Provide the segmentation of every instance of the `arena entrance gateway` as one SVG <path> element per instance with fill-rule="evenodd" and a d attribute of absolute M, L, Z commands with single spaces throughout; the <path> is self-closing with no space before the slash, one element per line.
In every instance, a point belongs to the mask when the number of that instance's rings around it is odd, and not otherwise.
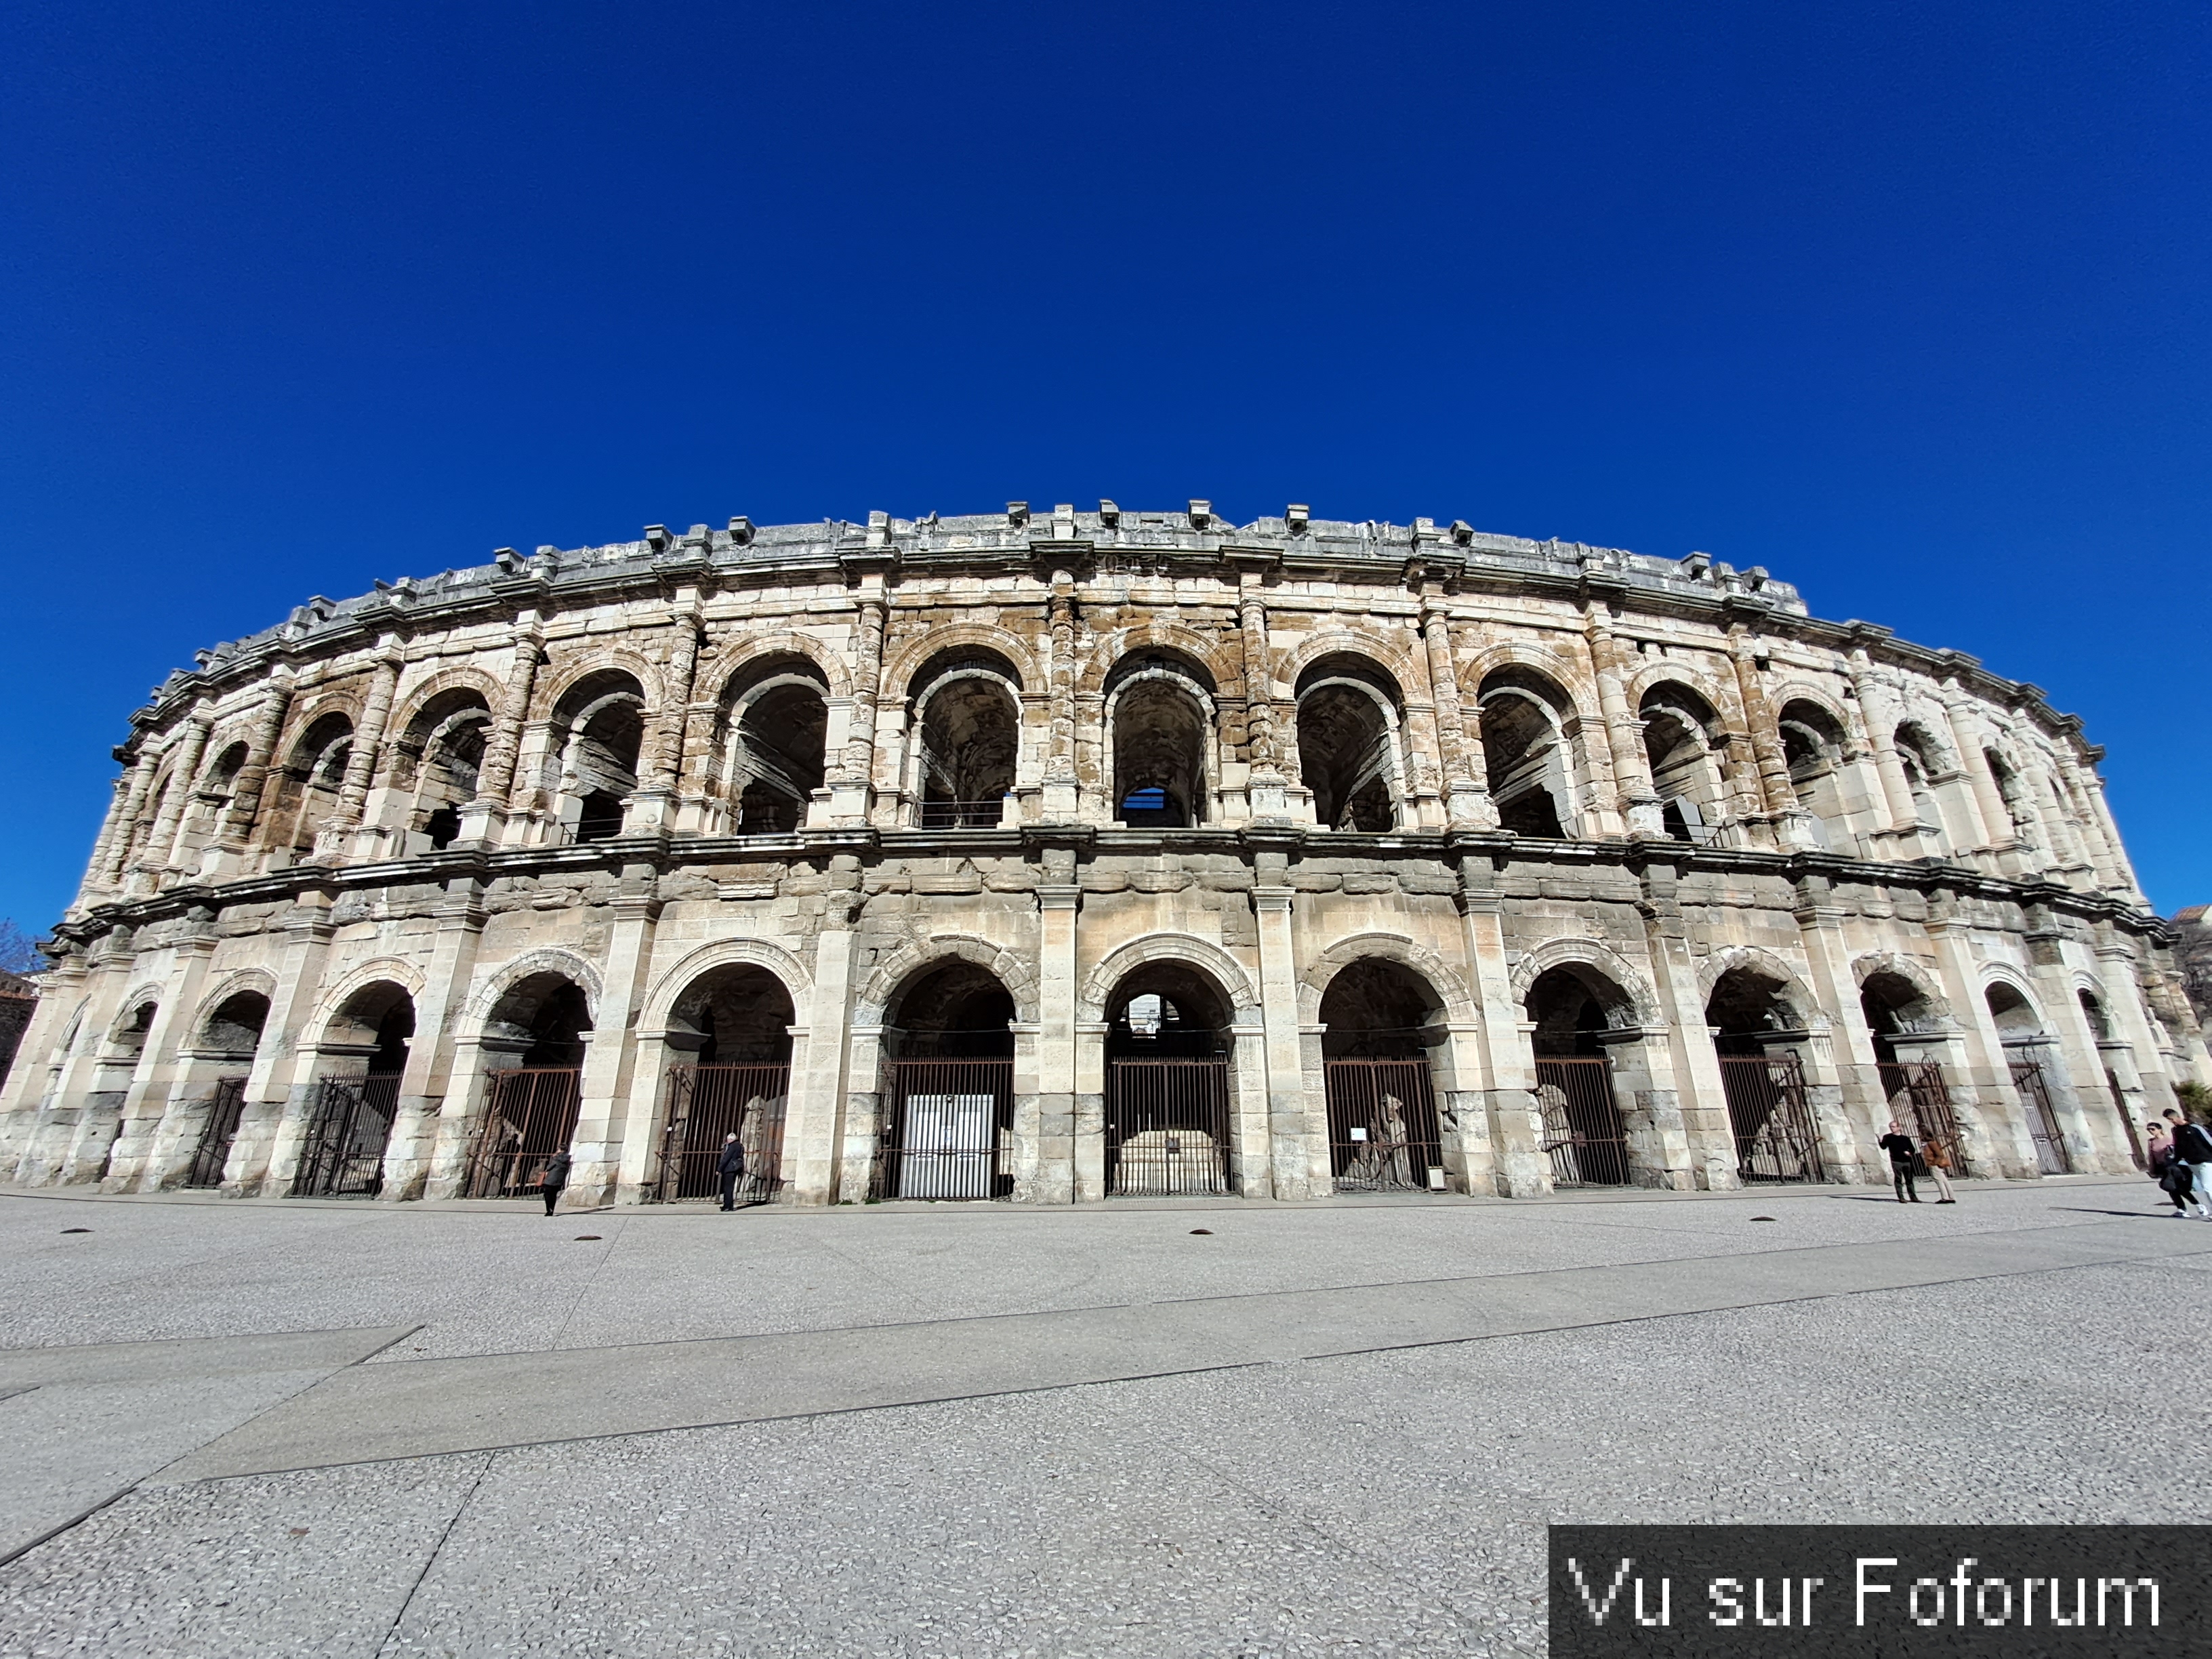
<path fill-rule="evenodd" d="M 1409 969 L 1380 958 L 1361 958 L 1346 965 L 1329 982 L 1320 1008 L 1331 1176 L 1336 1192 L 1442 1192 L 1447 1188 L 1429 1052 L 1444 1039 L 1441 1003 Z"/>
<path fill-rule="evenodd" d="M 1105 1192 L 1109 1197 L 1228 1195 L 1238 1191 L 1231 1121 L 1231 1080 L 1226 1000 L 1201 975 L 1181 963 L 1162 962 L 1139 968 L 1124 979 L 1109 1003 L 1105 1066 Z"/>
<path fill-rule="evenodd" d="M 745 1172 L 732 1193 L 736 1202 L 769 1202 L 783 1191 L 782 1152 L 790 1079 L 793 1005 L 788 991 L 773 974 L 754 965 L 733 964 L 710 970 L 690 986 L 674 1006 L 667 1041 L 682 1056 L 665 1073 L 664 1113 L 656 1172 L 647 1190 L 657 1202 L 698 1202 L 720 1198 L 719 1164 L 726 1136 L 735 1133 L 744 1154 Z"/>
<path fill-rule="evenodd" d="M 1013 998 L 987 969 L 957 960 L 925 974 L 899 996 L 884 1036 L 878 1155 L 872 1180 L 871 1198 L 969 1200 L 1007 1198 L 1012 1194 L 1013 1066 Z"/>

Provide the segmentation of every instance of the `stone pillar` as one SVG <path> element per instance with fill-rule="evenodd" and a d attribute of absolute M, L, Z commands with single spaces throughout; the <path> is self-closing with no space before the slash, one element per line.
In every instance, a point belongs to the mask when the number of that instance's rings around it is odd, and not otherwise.
<path fill-rule="evenodd" d="M 536 612 L 525 611 L 516 624 L 509 671 L 480 767 L 476 796 L 463 811 L 459 838 L 463 842 L 500 842 L 513 805 L 518 759 L 533 692 L 535 676 L 545 656 L 543 642 L 535 631 Z"/>
<path fill-rule="evenodd" d="M 1747 627 L 1737 623 L 1729 628 L 1729 648 L 1736 687 L 1751 746 L 1765 811 L 1777 828 L 1772 841 L 1783 846 L 1817 847 L 1810 814 L 1799 806 L 1790 776 L 1777 717 L 1767 698 L 1756 644 Z"/>
<path fill-rule="evenodd" d="M 874 775 L 874 736 L 876 705 L 880 694 L 888 603 L 884 577 L 879 570 L 863 573 L 856 611 L 850 726 L 840 754 L 839 773 L 830 781 L 830 821 L 840 825 L 863 825 L 867 822 L 872 781 Z"/>
<path fill-rule="evenodd" d="M 1799 878 L 1795 914 L 1808 960 L 1809 988 L 1830 1020 L 1841 1099 L 1837 1111 L 1820 1114 L 1818 1122 L 1824 1162 L 1832 1179 L 1844 1182 L 1887 1181 L 1887 1167 L 1875 1146 L 1887 1116 L 1886 1095 L 1881 1087 L 1872 1036 L 1866 1024 L 1844 928 L 1844 908 L 1835 902 L 1826 877 L 1809 875 Z"/>
<path fill-rule="evenodd" d="M 1482 1090 L 1492 1177 L 1498 1195 L 1507 1197 L 1540 1196 L 1553 1190 L 1548 1159 L 1542 1151 L 1542 1121 L 1534 1099 L 1534 1055 L 1522 1030 L 1522 1012 L 1512 995 L 1503 928 L 1503 902 L 1490 857 L 1469 853 L 1460 859 L 1460 904 L 1466 932 L 1468 954 L 1480 1006 L 1479 1050 L 1483 1073 Z"/>
<path fill-rule="evenodd" d="M 1970 708 L 1964 702 L 1946 701 L 1947 722 L 1983 829 L 1985 846 L 1990 849 L 1999 872 L 2011 877 L 2024 874 L 2027 866 L 2008 804 L 1989 766 L 1985 748 L 1973 725 Z"/>
<path fill-rule="evenodd" d="M 106 1172 L 100 1178 L 101 1191 L 113 1193 L 158 1189 L 162 1172 L 154 1158 L 171 1101 L 179 1054 L 190 1038 L 209 964 L 217 943 L 210 912 L 195 911 L 195 932 L 173 944 L 160 992 L 157 1012 L 142 1050 L 139 1064 L 123 1100 L 115 1139 L 106 1155 Z"/>
<path fill-rule="evenodd" d="M 1629 836 L 1664 838 L 1661 801 L 1651 779 L 1639 720 L 1627 704 L 1625 686 L 1627 671 L 1623 651 L 1600 605 L 1592 604 L 1585 607 L 1585 630 L 1605 727 L 1606 744 L 1616 790 L 1615 810 Z"/>
<path fill-rule="evenodd" d="M 110 890 L 118 884 L 125 864 L 130 856 L 134 833 L 144 812 L 146 800 L 160 768 L 160 754 L 149 749 L 143 749 L 131 779 L 125 805 L 109 842 L 106 859 L 101 867 L 100 886 Z"/>
<path fill-rule="evenodd" d="M 1919 856 L 1923 849 L 1917 807 L 1895 747 L 1896 713 L 1885 687 L 1881 684 L 1863 647 L 1856 647 L 1850 653 L 1850 671 L 1890 822 L 1880 835 L 1889 836 L 1899 856 L 1909 859 Z"/>
<path fill-rule="evenodd" d="M 619 1174 L 624 1139 L 629 1133 L 649 1133 L 649 1126 L 631 1126 L 627 1121 L 635 1024 L 650 963 L 660 905 L 654 868 L 647 863 L 625 866 L 612 904 L 616 917 L 602 974 L 601 992 L 580 1076 L 579 1118 L 571 1142 L 573 1173 L 561 1203 L 569 1208 L 595 1208 L 611 1200 Z"/>
<path fill-rule="evenodd" d="M 1680 1189 L 1729 1190 L 1739 1185 L 1735 1140 L 1717 1053 L 1711 1037 L 1686 923 L 1675 890 L 1679 872 L 1674 864 L 1654 861 L 1642 872 L 1646 944 L 1662 1018 L 1667 1021 L 1664 1047 L 1674 1086 L 1672 1103 L 1659 1098 L 1642 1109 L 1655 1154 L 1650 1165 L 1657 1184 Z M 1653 1079 L 1654 1095 L 1664 1090 L 1663 1079 Z M 1656 1048 L 1657 1044 L 1647 1032 L 1644 1046 Z"/>
<path fill-rule="evenodd" d="M 466 1158 L 470 1123 L 447 1106 L 465 1108 L 465 1100 L 456 1100 L 457 1029 L 465 1011 L 487 915 L 482 905 L 483 882 L 474 876 L 451 878 L 437 906 L 431 961 L 422 993 L 416 1000 L 416 1023 L 385 1160 L 381 1199 L 389 1201 L 456 1195 L 453 1191 L 432 1191 L 431 1182 L 443 1172 L 449 1149 Z"/>
<path fill-rule="evenodd" d="M 132 929 L 120 926 L 93 942 L 88 957 L 83 1013 L 73 1048 L 57 1066 L 23 1145 L 15 1179 L 21 1184 L 35 1185 L 64 1176 L 71 1146 L 78 1142 L 86 1120 L 94 1115 L 93 1097 L 100 1091 L 101 1073 L 112 1066 L 107 1056 L 110 1036 L 126 996 L 134 988 L 138 969 Z"/>
<path fill-rule="evenodd" d="M 1273 696 L 1273 670 L 1263 589 L 1264 575 L 1259 568 L 1244 568 L 1239 574 L 1237 641 L 1245 701 L 1246 750 L 1250 769 L 1247 789 L 1249 814 L 1254 822 L 1281 824 L 1301 817 L 1310 822 L 1310 798 L 1305 799 L 1306 811 L 1298 813 L 1291 799 L 1289 780 L 1298 774 L 1294 719 L 1290 732 L 1280 731 Z"/>
<path fill-rule="evenodd" d="M 625 835 L 674 827 L 678 794 L 700 641 L 696 592 L 687 589 L 679 597 L 673 635 L 663 666 L 663 702 L 656 715 L 647 754 L 641 758 L 641 787 L 632 796 L 625 817 Z"/>
<path fill-rule="evenodd" d="M 343 783 L 330 820 L 319 831 L 313 855 L 315 863 L 333 863 L 343 857 L 348 841 L 359 827 L 371 784 L 380 760 L 385 728 L 393 703 L 402 664 L 396 643 L 386 638 L 376 663 L 362 718 L 353 735 Z"/>
<path fill-rule="evenodd" d="M 1492 830 L 1498 828 L 1498 812 L 1486 788 L 1479 731 L 1471 734 L 1460 696 L 1455 659 L 1447 612 L 1432 599 L 1424 599 L 1420 622 L 1430 695 L 1433 705 L 1444 771 L 1443 788 L 1448 823 L 1455 829 Z"/>
<path fill-rule="evenodd" d="M 127 834 L 131 788 L 137 778 L 136 768 L 118 775 L 111 785 L 111 801 L 88 862 L 78 899 L 70 905 L 68 914 L 73 917 L 86 909 L 85 899 L 104 884 L 104 875 L 111 852 L 118 838 Z"/>
<path fill-rule="evenodd" d="M 1075 1197 L 1078 1100 L 1078 926 L 1081 892 L 1076 878 L 1076 854 L 1073 848 L 1048 847 L 1042 851 L 1042 878 L 1036 890 L 1039 915 L 1038 1002 L 1035 1043 L 1036 1122 L 1032 1138 L 1032 1171 L 1024 1188 L 1018 1188 L 1017 1196 L 1030 1202 L 1065 1204 Z"/>
<path fill-rule="evenodd" d="M 1077 823 L 1079 814 L 1075 686 L 1077 659 L 1073 573 L 1063 568 L 1052 570 L 1048 609 L 1048 736 L 1041 780 L 1042 792 L 1041 822 L 1051 823 Z"/>
<path fill-rule="evenodd" d="M 1296 1199 L 1325 1196 L 1334 1190 L 1328 1160 L 1325 1103 L 1307 1098 L 1297 1002 L 1298 969 L 1292 925 L 1293 890 L 1289 884 L 1287 853 L 1263 848 L 1255 852 L 1253 902 L 1257 919 L 1263 1059 L 1267 1095 L 1267 1149 L 1243 1147 L 1244 1178 L 1239 1188 L 1246 1195 Z M 1253 1044 L 1244 1043 L 1237 1050 L 1241 1079 Z M 1264 1179 L 1271 1190 L 1257 1190 Z"/>
<path fill-rule="evenodd" d="M 2127 900 L 2139 902 L 2140 898 L 2121 842 L 2104 798 L 2102 781 L 2091 765 L 2085 765 L 2078 757 L 2070 744 L 2062 742 L 2057 753 L 2069 794 L 2080 803 L 2084 823 L 2082 838 L 2101 886 Z"/>
<path fill-rule="evenodd" d="M 195 790 L 201 763 L 212 723 L 212 714 L 202 709 L 190 719 L 180 734 L 178 757 L 154 828 L 147 838 L 138 867 L 151 872 L 172 868 L 179 833 L 188 804 Z"/>
<path fill-rule="evenodd" d="M 784 1155 L 796 1201 L 811 1205 L 866 1200 L 873 1144 L 848 1146 L 848 1125 L 857 1133 L 863 1124 L 872 1137 L 878 1105 L 874 1068 L 861 1075 L 860 1057 L 848 1041 L 852 1025 L 853 973 L 858 926 L 864 903 L 858 859 L 848 854 L 833 856 L 814 956 L 812 1000 L 805 1016 L 807 1033 L 802 1071 L 796 1057 L 787 1113 Z"/>
<path fill-rule="evenodd" d="M 246 1091 L 241 1116 L 222 1189 L 228 1196 L 283 1195 L 289 1188 L 315 1087 L 307 1026 L 319 1008 L 329 948 L 336 930 L 329 891 L 310 889 L 299 893 L 283 926 L 285 937 L 276 975 L 276 988 Z"/>
<path fill-rule="evenodd" d="M 280 666 L 271 672 L 249 736 L 247 755 L 234 783 L 230 804 L 217 833 L 216 850 L 209 866 L 215 873 L 228 874 L 238 871 L 264 808 L 264 797 L 277 770 L 276 752 L 291 704 L 292 687 L 289 670 Z"/>
<path fill-rule="evenodd" d="M 86 964 L 82 956 L 70 952 L 40 977 L 40 994 L 11 1068 L 0 1086 L 0 1180 L 19 1181 L 21 1164 L 37 1139 L 41 1114 L 50 1103 L 68 1057 L 61 1045 L 86 998 Z M 82 1042 L 86 1031 L 82 1021 L 76 1027 L 76 1041 Z"/>

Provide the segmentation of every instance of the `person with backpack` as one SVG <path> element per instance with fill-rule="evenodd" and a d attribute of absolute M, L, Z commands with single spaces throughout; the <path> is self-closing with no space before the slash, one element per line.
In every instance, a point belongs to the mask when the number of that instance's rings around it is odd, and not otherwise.
<path fill-rule="evenodd" d="M 2169 1108 L 2162 1114 L 2172 1127 L 2171 1137 L 2174 1157 L 2188 1169 L 2199 1218 L 2212 1220 L 2212 1135 L 2202 1126 L 2188 1121 L 2179 1109 Z"/>
<path fill-rule="evenodd" d="M 1914 1184 L 1916 1152 L 1915 1143 L 1904 1131 L 1899 1120 L 1892 1119 L 1888 1125 L 1888 1133 L 1881 1138 L 1877 1145 L 1887 1153 L 1893 1171 L 1893 1182 L 1898 1202 L 1920 1203 Z"/>
<path fill-rule="evenodd" d="M 2146 1165 L 2148 1175 L 2167 1195 L 2172 1206 L 2171 1215 L 2177 1219 L 2196 1213 L 2191 1207 L 2195 1189 L 2189 1167 L 2178 1158 L 2163 1123 L 2154 1121 L 2146 1126 L 2149 1136 L 2146 1153 Z"/>
<path fill-rule="evenodd" d="M 1948 1176 L 1956 1166 L 1956 1155 L 1953 1143 L 1932 1138 L 1923 1149 L 1923 1158 L 1929 1174 L 1939 1194 L 1937 1204 L 1955 1204 L 1956 1200 Z"/>

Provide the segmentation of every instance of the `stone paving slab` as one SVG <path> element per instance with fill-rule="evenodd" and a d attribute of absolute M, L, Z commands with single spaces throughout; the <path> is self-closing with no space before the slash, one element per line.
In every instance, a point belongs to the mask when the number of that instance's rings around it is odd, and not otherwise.
<path fill-rule="evenodd" d="M 1444 1343 L 2130 1261 L 2169 1253 L 2212 1253 L 2212 1234 L 2118 1218 L 2071 1225 L 1540 1273 L 1160 1302 L 973 1319 L 684 1342 L 418 1360 L 350 1368 L 178 1461 L 157 1478 L 175 1481 L 923 1403 Z"/>

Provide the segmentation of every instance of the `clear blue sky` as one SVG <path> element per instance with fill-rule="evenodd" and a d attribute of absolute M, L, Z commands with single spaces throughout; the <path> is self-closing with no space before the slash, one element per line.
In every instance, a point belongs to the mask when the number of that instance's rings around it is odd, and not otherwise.
<path fill-rule="evenodd" d="M 987 510 L 1011 498 L 1164 505 L 1201 495 L 1241 520 L 1301 500 L 1329 517 L 1462 517 L 1486 529 L 1769 565 L 1830 617 L 1863 617 L 2043 684 L 2102 742 L 2120 821 L 2159 908 L 2212 899 L 2206 652 L 2212 380 L 2212 12 L 2198 4 L 754 6 L 70 4 L 11 7 L 0 20 L 0 623 L 17 691 L 0 734 L 0 914 L 42 928 L 74 890 L 131 708 L 193 649 L 270 624 L 305 596 L 483 560 L 492 548 L 633 537 L 642 524 Z"/>

